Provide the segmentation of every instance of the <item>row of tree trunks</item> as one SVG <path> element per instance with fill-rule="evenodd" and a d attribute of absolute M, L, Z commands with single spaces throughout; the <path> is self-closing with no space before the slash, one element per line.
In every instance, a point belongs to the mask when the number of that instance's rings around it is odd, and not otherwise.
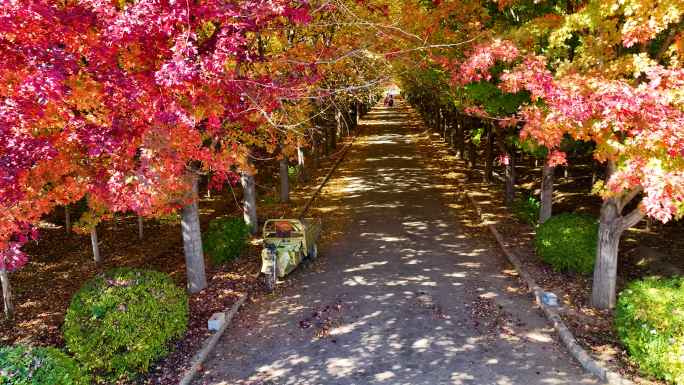
<path fill-rule="evenodd" d="M 187 294 L 192 295 L 204 290 L 207 286 L 201 235 L 199 212 L 198 187 L 199 176 L 197 166 L 193 165 L 187 174 L 194 189 L 188 192 L 188 196 L 194 198 L 192 203 L 182 202 L 181 215 L 181 226 L 185 255 L 187 278 Z M 366 103 L 354 103 L 351 114 L 347 104 L 343 102 L 344 112 L 338 111 L 335 117 L 335 128 L 323 128 L 322 152 L 324 156 L 329 156 L 329 148 L 336 148 L 337 137 L 349 127 L 355 126 L 357 120 L 367 114 L 368 109 Z M 244 219 L 250 228 L 251 235 L 258 235 L 258 224 L 256 206 L 256 192 L 254 175 L 249 172 L 245 171 L 240 173 L 243 190 Z M 5 269 L 0 269 L 0 279 L 2 285 L 5 315 L 9 320 L 13 317 L 14 310 L 8 273 Z M 280 164 L 281 182 L 281 202 L 285 203 L 289 202 L 289 167 L 287 154 L 283 154 Z M 299 171 L 299 182 L 307 182 L 307 174 L 304 150 L 299 146 L 297 150 Z M 100 253 L 96 225 L 91 231 L 91 241 L 95 266 L 100 268 Z M 318 136 L 314 134 L 312 139 L 313 167 L 318 169 L 320 156 L 318 144 Z M 71 216 L 69 205 L 65 205 L 65 226 L 67 234 L 71 233 Z M 138 236 L 142 241 L 144 234 L 144 216 L 138 215 Z M 246 158 L 247 166 L 251 168 L 253 164 L 252 155 L 248 154 Z M 89 207 L 91 203 L 90 195 L 86 193 L 86 200 Z"/>
<path fill-rule="evenodd" d="M 592 307 L 603 309 L 614 308 L 616 300 L 617 258 L 619 241 L 622 233 L 643 219 L 645 215 L 638 207 L 624 216 L 622 212 L 626 205 L 641 194 L 641 189 L 637 188 L 625 194 L 604 199 L 600 214 L 600 223 L 593 282 L 589 303 Z M 484 136 L 481 140 L 484 144 L 485 182 L 491 181 L 493 143 L 495 136 L 500 152 L 505 155 L 506 176 L 505 180 L 506 190 L 504 204 L 512 202 L 515 196 L 515 175 L 516 149 L 506 143 L 500 127 L 492 125 L 485 130 Z M 450 134 L 450 141 L 455 150 L 456 157 L 460 159 L 467 158 L 468 168 L 474 168 L 476 164 L 476 146 L 473 140 L 472 132 L 478 125 L 475 119 L 461 114 L 456 114 Z M 541 182 L 540 223 L 551 217 L 552 213 L 553 191 L 555 167 L 551 167 L 548 161 L 544 158 Z M 442 127 L 439 122 L 441 111 L 438 106 L 425 100 L 418 99 L 414 103 L 426 123 L 442 134 Z M 595 184 L 599 177 L 599 162 L 595 160 L 592 164 L 591 185 Z M 606 166 L 605 181 L 609 180 L 616 167 L 615 161 L 608 160 Z M 569 164 L 564 169 L 565 182 L 569 182 Z M 567 152 L 572 143 L 569 143 L 556 150 Z M 446 141 L 446 131 L 444 135 Z"/>
<path fill-rule="evenodd" d="M 349 137 L 349 131 L 356 126 L 356 123 L 359 118 L 359 103 L 354 100 L 351 104 L 343 100 L 339 102 L 340 108 L 334 112 L 334 127 L 322 127 L 323 139 L 322 144 L 323 156 L 329 156 L 330 149 L 336 149 L 338 137 L 341 139 L 346 132 Z M 289 159 L 287 154 L 283 152 L 279 164 L 281 187 L 280 203 L 290 203 Z M 298 182 L 304 183 L 308 180 L 307 175 L 305 154 L 301 145 L 297 147 Z M 313 156 L 313 168 L 319 168 L 319 157 L 317 136 L 315 132 L 312 138 Z"/>

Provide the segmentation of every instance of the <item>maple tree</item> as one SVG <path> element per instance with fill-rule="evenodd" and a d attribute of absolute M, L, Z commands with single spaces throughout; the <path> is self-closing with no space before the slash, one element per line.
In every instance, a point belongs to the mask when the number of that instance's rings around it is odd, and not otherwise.
<path fill-rule="evenodd" d="M 380 34 L 370 18 L 381 18 L 389 6 L 358 3 L 312 3 L 284 0 L 254 2 L 192 1 L 181 7 L 173 1 L 8 1 L 0 12 L 0 140 L 9 144 L 0 150 L 0 269 L 7 308 L 9 289 L 7 273 L 27 262 L 20 246 L 37 237 L 36 226 L 42 216 L 58 205 L 68 205 L 88 195 L 91 210 L 76 227 L 87 232 L 116 212 L 135 211 L 141 216 L 158 216 L 180 208 L 190 295 L 206 287 L 199 223 L 197 187 L 201 170 L 213 175 L 210 187 L 219 188 L 223 182 L 241 175 L 245 192 L 245 216 L 256 230 L 253 168 L 250 155 L 256 145 L 272 152 L 277 144 L 289 155 L 306 139 L 316 134 L 313 126 L 305 124 L 315 112 L 302 106 L 302 100 L 326 100 L 374 66 L 377 60 L 361 56 L 370 47 L 369 36 Z M 334 88 L 327 88 L 324 81 L 342 68 L 350 75 Z M 362 81 L 358 89 L 373 88 L 377 83 Z M 343 33 L 330 34 L 331 24 Z"/>
<path fill-rule="evenodd" d="M 618 243 L 621 233 L 647 215 L 664 222 L 681 217 L 684 190 L 681 133 L 682 46 L 679 33 L 684 14 L 684 8 L 678 3 L 664 4 L 647 0 L 623 1 L 513 1 L 481 3 L 488 10 L 470 19 L 477 42 L 458 52 L 426 52 L 423 56 L 422 76 L 404 76 L 402 87 L 414 95 L 432 89 L 432 94 L 453 96 L 447 102 L 481 116 L 504 118 L 503 126 L 521 126 L 520 135 L 524 145 L 547 147 L 549 152 L 544 169 L 545 185 L 555 165 L 567 163 L 564 150 L 574 141 L 595 142 L 594 157 L 607 165 L 606 179 L 594 189 L 604 197 L 595 270 L 590 302 L 593 307 L 606 308 L 614 307 Z M 488 112 L 482 97 L 458 98 L 459 91 L 425 81 L 425 74 L 438 74 L 439 84 L 449 83 L 466 88 L 492 83 L 504 94 L 528 93 L 532 101 L 524 102 L 519 111 L 508 116 L 493 116 L 491 108 Z M 437 36 L 452 32 L 446 19 L 428 19 L 429 26 L 420 26 Z M 424 5 L 421 15 L 431 15 L 445 3 Z M 547 188 L 543 214 L 550 215 L 551 194 Z M 623 215 L 622 210 L 629 205 L 631 211 Z"/>
<path fill-rule="evenodd" d="M 226 4 L 218 1 L 191 2 L 187 7 L 178 7 L 172 2 L 139 2 L 118 4 L 96 1 L 66 2 L 27 2 L 11 1 L 2 10 L 2 83 L 1 136 L 10 144 L 3 148 L 1 234 L 2 267 L 10 270 L 23 265 L 25 257 L 19 248 L 41 216 L 55 205 L 73 202 L 88 193 L 100 219 L 112 212 L 133 210 L 145 215 L 159 215 L 175 207 L 181 206 L 190 294 L 206 287 L 196 201 L 197 172 L 200 167 L 213 170 L 216 183 L 226 179 L 241 153 L 237 136 L 260 128 L 264 117 L 245 101 L 246 94 L 258 94 L 253 84 L 241 84 L 240 63 L 260 59 L 251 49 L 250 39 L 262 29 L 285 23 L 303 23 L 309 19 L 308 8 L 288 1 Z M 249 75 L 252 80 L 266 84 L 281 84 L 284 79 L 276 74 L 255 76 Z M 276 92 L 260 95 L 259 106 L 271 108 L 277 100 Z"/>
<path fill-rule="evenodd" d="M 528 90 L 537 102 L 521 108 L 521 118 L 526 122 L 520 135 L 552 150 L 548 160 L 550 167 L 565 163 L 565 154 L 557 150 L 566 134 L 576 140 L 595 141 L 594 157 L 607 163 L 606 181 L 595 188 L 604 198 L 590 305 L 601 308 L 614 307 L 618 241 L 622 232 L 636 223 L 647 214 L 664 222 L 680 217 L 682 212 L 682 144 L 679 138 L 683 121 L 679 100 L 681 73 L 674 36 L 681 22 L 682 10 L 673 5 L 663 16 L 661 8 L 640 4 L 649 18 L 663 17 L 667 21 L 646 27 L 635 22 L 634 7 L 641 3 L 590 3 L 579 11 L 560 18 L 561 22 L 542 30 L 550 35 L 545 56 L 529 48 L 526 53 L 514 54 L 508 60 L 521 60 L 515 69 L 502 75 L 504 91 Z M 489 47 L 504 56 L 516 46 L 510 41 L 494 41 Z M 517 47 L 524 47 L 527 39 L 538 37 L 523 26 L 523 32 L 517 31 L 511 36 L 518 37 Z M 568 49 L 568 38 L 577 33 L 582 49 Z M 633 200 L 642 195 L 641 203 L 623 216 L 622 210 Z M 529 27 L 539 28 L 540 20 L 534 20 Z M 620 24 L 612 21 L 617 15 L 624 18 Z M 664 52 L 669 52 L 670 60 L 663 62 Z M 496 47 L 510 47 L 502 51 Z"/>

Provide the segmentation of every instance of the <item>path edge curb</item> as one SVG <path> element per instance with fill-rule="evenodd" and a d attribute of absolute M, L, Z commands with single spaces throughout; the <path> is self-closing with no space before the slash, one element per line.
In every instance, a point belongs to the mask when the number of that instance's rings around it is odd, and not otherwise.
<path fill-rule="evenodd" d="M 178 384 L 181 385 L 190 385 L 195 376 L 199 370 L 199 368 L 209 354 L 214 348 L 227 327 L 237 313 L 240 307 L 245 301 L 248 296 L 246 292 L 234 303 L 226 317 L 224 324 L 210 337 L 205 340 L 203 348 L 194 355 L 191 361 L 190 368 L 184 375 Z"/>
<path fill-rule="evenodd" d="M 536 302 L 541 308 L 563 343 L 572 355 L 580 364 L 583 368 L 591 373 L 600 380 L 612 385 L 635 385 L 635 383 L 619 374 L 610 370 L 606 367 L 592 358 L 579 344 L 558 313 L 553 307 L 549 306 L 542 302 L 541 297 L 544 290 L 538 285 L 528 273 L 524 271 L 519 260 L 508 248 L 505 243 L 503 238 L 492 222 L 488 220 L 486 215 L 480 206 L 467 189 L 462 188 L 458 182 L 456 183 L 475 207 L 478 214 L 482 220 L 496 239 L 500 247 L 519 275 L 524 280 L 534 297 Z M 428 129 L 425 133 L 430 144 L 434 146 L 430 131 Z M 437 150 L 443 152 L 442 148 Z"/>

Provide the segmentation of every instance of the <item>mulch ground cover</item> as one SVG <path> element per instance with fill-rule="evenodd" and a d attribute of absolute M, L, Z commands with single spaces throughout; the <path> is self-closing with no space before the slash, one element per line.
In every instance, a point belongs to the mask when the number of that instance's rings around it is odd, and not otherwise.
<path fill-rule="evenodd" d="M 614 311 L 601 311 L 589 308 L 588 303 L 591 286 L 591 277 L 556 272 L 550 265 L 540 260 L 530 245 L 536 228 L 518 222 L 503 203 L 504 189 L 502 181 L 489 184 L 483 182 L 482 153 L 478 154 L 479 163 L 475 169 L 469 169 L 465 161 L 455 158 L 453 149 L 439 134 L 427 129 L 418 114 L 414 112 L 408 122 L 414 129 L 414 137 L 423 148 L 421 161 L 435 170 L 439 180 L 434 182 L 447 186 L 447 197 L 466 234 L 484 241 L 494 248 L 500 248 L 494 237 L 489 232 L 463 191 L 468 190 L 503 236 L 507 245 L 520 259 L 524 267 L 540 286 L 558 295 L 561 305 L 560 312 L 571 332 L 588 353 L 608 367 L 639 384 L 663 384 L 664 382 L 647 378 L 629 358 L 625 347 L 621 343 L 613 325 Z M 626 283 L 653 274 L 649 267 L 637 265 L 635 260 L 627 256 L 638 246 L 651 247 L 665 254 L 663 263 L 684 266 L 684 255 L 680 252 L 684 238 L 684 227 L 682 223 L 674 222 L 667 224 L 654 223 L 651 233 L 646 231 L 646 219 L 623 235 L 619 254 L 618 291 L 624 289 Z M 566 180 L 563 166 L 556 169 L 554 191 L 554 214 L 583 211 L 598 219 L 602 201 L 599 196 L 591 194 L 592 160 L 586 156 L 577 156 L 571 162 Z M 517 197 L 538 196 L 540 190 L 542 169 L 532 157 L 516 160 Z M 519 286 L 504 288 L 520 295 L 530 295 L 520 278 Z M 503 166 L 497 165 L 494 171 L 504 176 Z M 501 272 L 507 275 L 518 275 L 514 270 Z"/>
<path fill-rule="evenodd" d="M 138 218 L 136 214 L 117 214 L 99 224 L 97 228 L 101 255 L 101 265 L 97 269 L 93 262 L 90 235 L 74 233 L 67 235 L 64 225 L 64 209 L 45 215 L 40 226 L 41 242 L 25 247 L 30 261 L 10 275 L 16 310 L 14 321 L 0 326 L 0 344 L 26 343 L 63 348 L 65 344 L 61 330 L 72 295 L 95 275 L 113 269 L 128 266 L 150 268 L 170 274 L 181 287 L 186 285 L 184 254 L 178 214 L 155 219 L 145 217 L 143 241 L 138 239 Z M 188 329 L 179 340 L 172 342 L 173 350 L 169 356 L 151 364 L 149 370 L 143 373 L 131 373 L 121 378 L 114 378 L 103 373 L 95 373 L 102 376 L 101 383 L 118 384 L 176 384 L 187 370 L 191 358 L 212 333 L 207 328 L 207 321 L 214 312 L 227 312 L 244 293 L 248 293 L 248 301 L 255 301 L 267 295 L 263 283 L 263 275 L 256 277 L 261 267 L 261 254 L 260 236 L 252 239 L 252 248 L 233 261 L 213 265 L 205 258 L 208 288 L 190 298 L 190 313 Z M 292 218 L 296 215 L 323 180 L 334 163 L 341 155 L 346 141 L 345 137 L 327 158 L 322 158 L 318 169 L 313 171 L 309 157 L 307 161 L 308 181 L 304 183 L 291 181 L 291 203 L 279 204 L 279 185 L 278 162 L 267 154 L 258 154 L 262 160 L 255 161 L 256 173 L 258 215 L 260 223 L 271 218 Z M 200 186 L 200 212 L 202 229 L 206 229 L 212 219 L 225 215 L 242 216 L 241 188 L 227 184 L 220 190 L 212 190 L 208 197 L 205 178 Z M 304 218 L 322 217 L 333 226 L 325 231 L 327 242 L 342 231 L 331 218 L 339 214 L 330 198 L 321 197 L 309 211 Z M 320 263 L 305 264 L 278 285 L 287 286 L 301 276 L 320 269 Z M 72 220 L 77 220 L 77 210 L 72 210 Z"/>

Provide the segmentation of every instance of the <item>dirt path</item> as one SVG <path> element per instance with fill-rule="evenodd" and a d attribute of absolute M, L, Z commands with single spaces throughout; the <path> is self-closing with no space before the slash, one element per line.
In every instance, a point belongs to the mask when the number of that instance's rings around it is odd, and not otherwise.
<path fill-rule="evenodd" d="M 325 247 L 322 272 L 299 278 L 295 275 L 285 280 L 299 279 L 297 285 L 250 305 L 237 316 L 212 354 L 196 384 L 538 384 L 597 383 L 591 376 L 577 367 L 539 311 L 533 308 L 532 296 L 515 294 L 520 284 L 516 278 L 504 274 L 510 267 L 501 253 L 461 234 L 459 224 L 445 202 L 445 189 L 431 181 L 432 171 L 420 163 L 416 146 L 404 122 L 407 106 L 391 108 L 376 108 L 365 123 L 365 128 L 345 162 L 335 174 L 345 194 L 336 205 L 347 210 L 343 234 Z"/>

